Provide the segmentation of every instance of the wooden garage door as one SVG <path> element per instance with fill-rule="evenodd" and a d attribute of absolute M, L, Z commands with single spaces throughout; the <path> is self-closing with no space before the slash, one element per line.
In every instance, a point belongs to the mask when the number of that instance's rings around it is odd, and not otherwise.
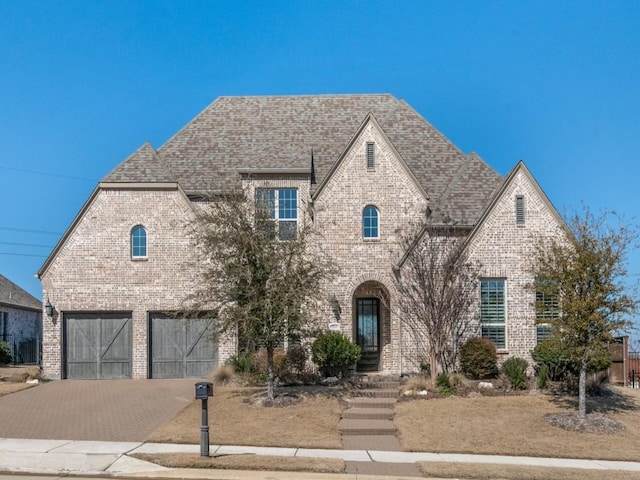
<path fill-rule="evenodd" d="M 152 378 L 200 378 L 205 377 L 216 367 L 217 351 L 217 343 L 214 339 L 214 320 L 209 318 L 171 318 L 161 314 L 153 314 L 150 318 L 151 341 L 150 345 L 151 373 Z"/>
<path fill-rule="evenodd" d="M 76 314 L 65 314 L 64 319 L 66 365 L 65 366 L 66 378 L 73 379 L 104 379 L 131 378 L 132 366 L 132 325 L 130 313 L 98 313 L 94 314 L 78 313 Z"/>

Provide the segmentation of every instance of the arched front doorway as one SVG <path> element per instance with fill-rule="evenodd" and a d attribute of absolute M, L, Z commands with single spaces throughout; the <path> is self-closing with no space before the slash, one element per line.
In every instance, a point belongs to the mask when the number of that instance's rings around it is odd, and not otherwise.
<path fill-rule="evenodd" d="M 389 318 L 389 293 L 381 283 L 374 281 L 367 281 L 358 286 L 353 295 L 353 323 L 354 341 L 361 347 L 362 355 L 356 367 L 358 372 L 372 372 L 382 370 L 384 362 L 385 353 L 389 350 L 390 339 Z"/>

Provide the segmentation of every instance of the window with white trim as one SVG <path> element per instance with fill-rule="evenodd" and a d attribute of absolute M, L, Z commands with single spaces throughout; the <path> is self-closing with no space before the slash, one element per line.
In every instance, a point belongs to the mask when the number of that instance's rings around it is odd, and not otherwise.
<path fill-rule="evenodd" d="M 297 237 L 297 220 L 298 215 L 297 200 L 297 189 L 293 188 L 283 188 L 281 189 L 256 189 L 256 206 L 265 208 L 270 219 L 268 228 L 276 235 L 279 240 L 295 240 Z"/>
<path fill-rule="evenodd" d="M 543 288 L 545 280 L 540 279 L 536 279 L 536 296 L 535 300 L 536 318 L 536 340 L 538 344 L 551 337 L 553 325 L 547 321 L 558 319 L 560 315 L 560 310 L 558 297 L 547 292 L 548 288 Z"/>
<path fill-rule="evenodd" d="M 141 225 L 136 225 L 131 231 L 131 254 L 132 258 L 137 259 L 147 258 L 147 232 L 145 228 Z"/>
<path fill-rule="evenodd" d="M 505 332 L 506 328 L 505 301 L 505 279 L 488 278 L 486 279 L 481 279 L 481 286 L 480 291 L 481 297 L 480 301 L 481 313 L 480 319 L 481 327 L 481 334 L 482 338 L 487 338 L 494 342 L 496 348 L 501 349 L 506 348 Z"/>
<path fill-rule="evenodd" d="M 373 206 L 369 205 L 364 208 L 363 213 L 362 219 L 363 237 L 365 239 L 379 239 L 379 213 L 377 208 Z"/>

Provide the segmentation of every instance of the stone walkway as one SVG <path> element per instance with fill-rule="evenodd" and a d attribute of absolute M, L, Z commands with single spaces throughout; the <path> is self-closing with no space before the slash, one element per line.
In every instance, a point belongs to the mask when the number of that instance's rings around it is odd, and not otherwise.
<path fill-rule="evenodd" d="M 402 448 L 396 436 L 396 428 L 393 422 L 393 408 L 397 400 L 400 384 L 397 378 L 382 376 L 370 375 L 362 377 L 348 402 L 350 406 L 345 411 L 339 425 L 342 437 L 343 448 L 347 450 L 364 450 L 402 452 Z M 347 473 L 375 475 L 398 475 L 410 477 L 422 477 L 421 473 L 414 464 L 409 464 L 378 462 L 347 461 Z"/>

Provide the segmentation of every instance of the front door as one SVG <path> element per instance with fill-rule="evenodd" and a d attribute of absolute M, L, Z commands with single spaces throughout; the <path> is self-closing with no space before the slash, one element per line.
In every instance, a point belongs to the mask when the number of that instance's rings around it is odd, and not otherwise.
<path fill-rule="evenodd" d="M 376 371 L 379 369 L 380 347 L 379 300 L 376 298 L 358 298 L 356 301 L 356 339 L 357 343 L 361 348 L 362 355 L 357 367 L 358 371 Z"/>

